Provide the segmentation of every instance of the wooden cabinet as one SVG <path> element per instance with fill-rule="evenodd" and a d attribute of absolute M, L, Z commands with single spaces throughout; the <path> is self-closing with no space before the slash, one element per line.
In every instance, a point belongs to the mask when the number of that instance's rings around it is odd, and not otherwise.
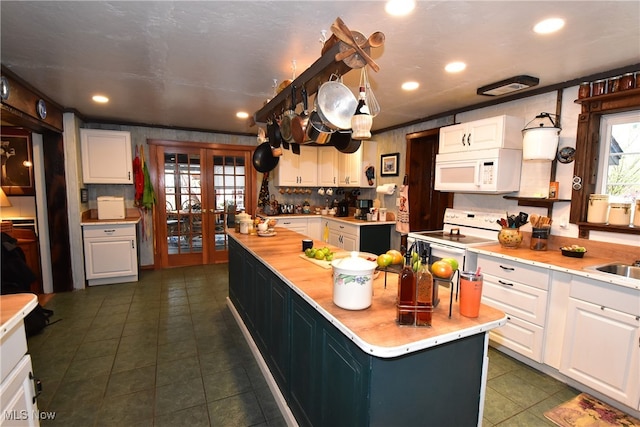
<path fill-rule="evenodd" d="M 284 186 L 313 187 L 317 186 L 317 169 L 318 153 L 316 147 L 302 145 L 300 148 L 300 154 L 297 155 L 288 150 L 283 150 L 283 154 L 280 158 L 276 171 L 275 186 Z"/>
<path fill-rule="evenodd" d="M 96 285 L 130 282 L 138 280 L 136 223 L 126 224 L 98 224 L 92 225 L 83 224 L 84 249 L 85 261 L 85 273 L 89 286 Z"/>
<path fill-rule="evenodd" d="M 521 132 L 524 126 L 524 120 L 517 117 L 504 115 L 440 128 L 439 149 L 439 153 L 447 153 L 496 148 L 501 148 L 522 149 L 522 136 Z"/>
<path fill-rule="evenodd" d="M 83 183 L 100 184 L 133 184 L 131 136 L 129 132 L 91 129 L 80 129 L 83 178 Z"/>
<path fill-rule="evenodd" d="M 477 263 L 482 268 L 484 277 L 482 299 L 483 303 L 504 311 L 507 315 L 507 324 L 490 332 L 490 339 L 498 346 L 504 346 L 538 362 L 542 362 L 549 275 L 549 270 L 509 260 L 495 258 L 480 254 Z"/>
<path fill-rule="evenodd" d="M 560 372 L 630 407 L 639 409 L 640 391 L 640 348 L 640 294 L 635 290 L 586 278 L 574 276 L 571 285 L 565 332 L 565 339 L 561 359 Z"/>

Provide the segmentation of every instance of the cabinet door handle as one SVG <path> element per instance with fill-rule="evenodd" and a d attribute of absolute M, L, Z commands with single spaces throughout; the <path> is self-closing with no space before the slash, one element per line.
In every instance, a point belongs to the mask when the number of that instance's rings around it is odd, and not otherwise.
<path fill-rule="evenodd" d="M 471 134 L 470 132 L 467 136 L 467 146 L 471 147 L 470 146 L 471 144 L 470 137 L 471 139 Z"/>
<path fill-rule="evenodd" d="M 506 267 L 502 265 L 499 265 L 501 269 L 505 270 L 506 271 L 515 271 L 515 268 L 511 267 Z"/>
<path fill-rule="evenodd" d="M 130 181 L 131 177 L 131 173 L 129 170 L 128 174 L 128 178 Z"/>
<path fill-rule="evenodd" d="M 35 377 L 34 377 L 32 372 L 29 372 L 29 378 L 33 383 L 35 394 L 32 398 L 32 403 L 35 403 L 37 398 L 42 392 L 42 385 L 41 380 Z"/>
<path fill-rule="evenodd" d="M 116 231 L 115 229 L 104 229 L 106 230 L 102 230 L 106 233 L 112 233 Z"/>
<path fill-rule="evenodd" d="M 135 250 L 135 244 L 134 240 L 131 240 L 133 250 L 134 248 Z"/>
<path fill-rule="evenodd" d="M 503 280 L 498 280 L 498 283 L 502 284 L 500 285 L 511 286 L 515 286 L 511 283 L 502 281 Z"/>
<path fill-rule="evenodd" d="M 465 141 L 466 133 L 464 133 L 462 137 L 462 140 L 461 141 L 463 146 L 465 146 Z"/>

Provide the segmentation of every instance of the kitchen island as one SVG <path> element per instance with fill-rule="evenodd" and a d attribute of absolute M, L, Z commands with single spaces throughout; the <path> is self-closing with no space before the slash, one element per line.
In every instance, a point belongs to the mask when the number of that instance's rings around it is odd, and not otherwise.
<path fill-rule="evenodd" d="M 504 325 L 507 316 L 501 311 L 482 305 L 479 318 L 460 317 L 456 301 L 449 319 L 449 296 L 445 287 L 440 290 L 440 305 L 434 311 L 432 328 L 400 327 L 395 323 L 396 313 L 397 275 L 387 272 L 386 289 L 384 273 L 374 280 L 373 305 L 367 310 L 351 311 L 338 308 L 332 301 L 332 269 L 319 266 L 300 256 L 302 235 L 277 226 L 273 238 L 229 232 L 229 305 L 259 361 L 287 419 L 300 425 L 390 426 L 397 425 L 475 425 L 481 422 L 486 381 L 488 330 Z M 325 246 L 324 242 L 314 241 L 314 246 Z"/>

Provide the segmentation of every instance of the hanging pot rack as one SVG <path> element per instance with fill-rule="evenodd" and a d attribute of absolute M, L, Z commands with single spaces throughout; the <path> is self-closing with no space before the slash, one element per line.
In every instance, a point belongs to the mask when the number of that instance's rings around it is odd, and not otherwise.
<path fill-rule="evenodd" d="M 353 69 L 343 61 L 336 61 L 334 57 L 346 49 L 353 47 L 343 41 L 339 41 L 327 50 L 308 68 L 291 82 L 290 85 L 295 85 L 296 89 L 295 94 L 295 100 L 291 104 L 292 90 L 286 88 L 281 91 L 259 110 L 255 112 L 250 124 L 252 126 L 258 123 L 266 123 L 271 119 L 278 117 L 284 113 L 289 105 L 298 105 L 302 100 L 301 90 L 304 86 L 309 97 L 315 95 L 322 84 L 329 80 L 332 74 L 341 76 L 347 73 Z M 343 24 L 341 19 L 337 17 L 336 22 Z"/>

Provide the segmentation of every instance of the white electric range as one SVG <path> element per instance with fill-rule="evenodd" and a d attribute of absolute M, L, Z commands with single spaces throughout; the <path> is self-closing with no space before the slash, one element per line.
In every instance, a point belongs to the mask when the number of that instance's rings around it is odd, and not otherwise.
<path fill-rule="evenodd" d="M 409 232 L 407 238 L 408 247 L 421 254 L 425 249 L 429 254 L 429 263 L 433 262 L 443 258 L 453 258 L 458 261 L 460 271 L 476 271 L 476 257 L 467 253 L 467 248 L 498 243 L 498 232 L 502 227 L 498 223 L 499 219 L 505 217 L 505 212 L 496 212 L 461 210 L 449 208 L 445 212 L 443 230 L 431 231 Z"/>

